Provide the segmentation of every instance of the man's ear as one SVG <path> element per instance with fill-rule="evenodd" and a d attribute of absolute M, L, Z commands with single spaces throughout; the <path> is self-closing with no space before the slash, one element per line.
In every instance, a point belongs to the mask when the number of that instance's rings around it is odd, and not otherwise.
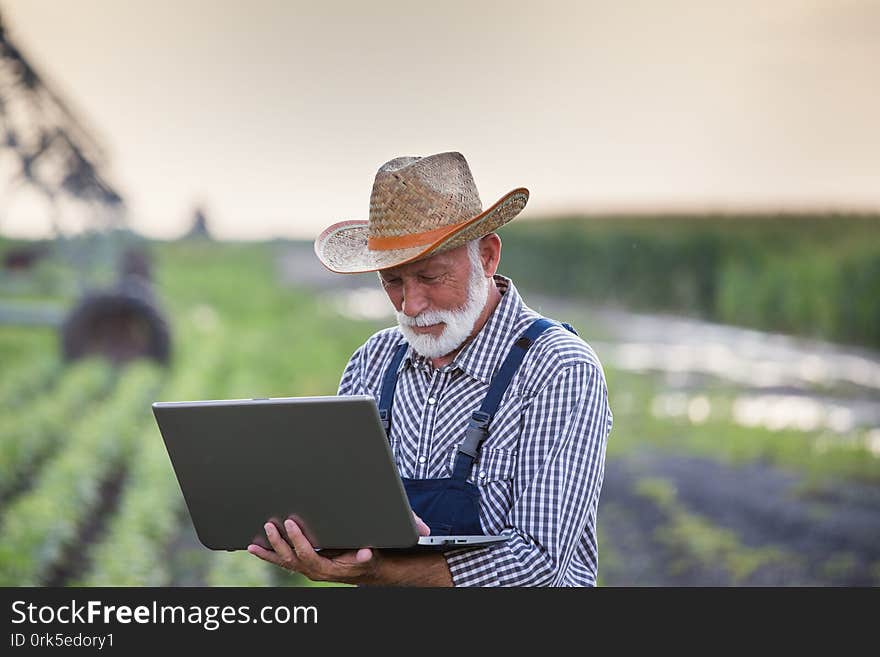
<path fill-rule="evenodd" d="M 490 233 L 480 239 L 480 255 L 484 271 L 487 276 L 493 276 L 496 272 L 500 262 L 501 244 L 501 238 L 495 233 Z"/>

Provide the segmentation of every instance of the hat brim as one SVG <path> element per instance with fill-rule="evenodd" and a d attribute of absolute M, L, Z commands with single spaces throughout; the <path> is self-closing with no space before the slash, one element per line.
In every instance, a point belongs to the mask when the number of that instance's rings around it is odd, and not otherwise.
<path fill-rule="evenodd" d="M 510 221 L 522 211 L 528 201 L 529 193 L 526 188 L 517 188 L 505 195 L 486 210 L 465 222 L 456 225 L 432 243 L 407 248 L 388 250 L 372 250 L 368 248 L 369 221 L 346 221 L 335 223 L 323 231 L 314 242 L 314 250 L 321 263 L 328 269 L 336 273 L 365 273 L 399 266 L 444 251 L 450 250 L 494 231 Z"/>

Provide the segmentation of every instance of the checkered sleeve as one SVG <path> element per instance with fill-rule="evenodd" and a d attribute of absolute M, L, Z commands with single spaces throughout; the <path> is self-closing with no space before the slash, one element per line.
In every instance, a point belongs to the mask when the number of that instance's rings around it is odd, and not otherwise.
<path fill-rule="evenodd" d="M 565 368 L 536 394 L 524 411 L 519 464 L 514 482 L 514 503 L 508 514 L 506 526 L 515 532 L 510 540 L 492 547 L 450 551 L 446 557 L 455 586 L 555 586 L 564 585 L 569 564 L 588 523 L 594 522 L 596 506 L 604 474 L 605 449 L 611 426 L 611 415 L 604 376 L 600 367 L 588 362 L 579 362 Z"/>

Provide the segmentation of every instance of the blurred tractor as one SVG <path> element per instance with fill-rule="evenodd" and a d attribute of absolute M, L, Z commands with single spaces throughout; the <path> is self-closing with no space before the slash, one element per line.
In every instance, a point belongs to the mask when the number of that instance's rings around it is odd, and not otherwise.
<path fill-rule="evenodd" d="M 171 351 L 170 331 L 152 290 L 152 265 L 144 240 L 125 227 L 125 201 L 102 174 L 107 165 L 104 150 L 92 133 L 27 61 L 19 48 L 11 42 L 0 16 L 0 175 L 10 172 L 7 190 L 0 196 L 6 204 L 16 190 L 36 191 L 45 203 L 52 225 L 52 243 L 11 248 L 4 254 L 2 277 L 25 277 L 44 260 L 59 261 L 74 272 L 67 295 L 76 300 L 62 308 L 0 302 L 0 322 L 8 323 L 56 325 L 59 329 L 62 355 L 68 361 L 92 354 L 102 354 L 117 364 L 143 356 L 168 364 Z M 85 231 L 64 230 L 68 223 L 78 223 Z"/>
<path fill-rule="evenodd" d="M 167 365 L 170 358 L 170 336 L 166 321 L 158 307 L 152 291 L 149 259 L 144 250 L 130 248 L 124 252 L 121 260 L 118 284 L 111 288 L 89 291 L 81 298 L 66 317 L 61 328 L 62 352 L 65 360 L 72 360 L 91 354 L 101 354 L 118 363 L 145 356 Z"/>

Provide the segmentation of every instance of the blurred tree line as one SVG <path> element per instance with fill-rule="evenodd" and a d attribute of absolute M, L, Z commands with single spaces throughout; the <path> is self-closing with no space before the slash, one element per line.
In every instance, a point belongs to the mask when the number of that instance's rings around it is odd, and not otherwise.
<path fill-rule="evenodd" d="M 513 223 L 503 229 L 502 273 L 512 276 L 520 287 L 645 310 L 683 313 L 717 321 L 880 348 L 880 216 L 868 215 L 726 215 L 712 216 L 571 217 Z"/>

